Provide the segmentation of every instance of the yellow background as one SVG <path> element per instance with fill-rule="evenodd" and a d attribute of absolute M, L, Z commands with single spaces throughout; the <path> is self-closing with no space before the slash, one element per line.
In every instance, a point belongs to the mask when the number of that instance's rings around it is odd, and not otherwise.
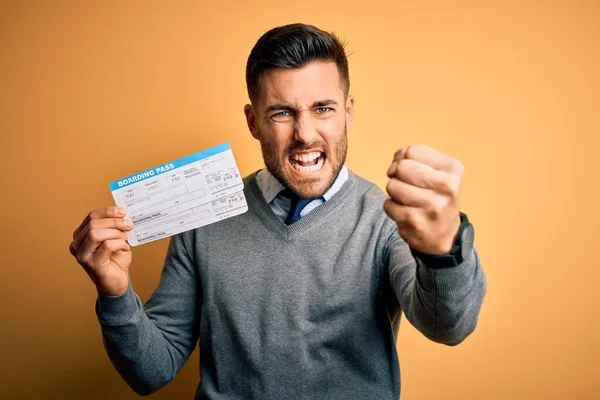
<path fill-rule="evenodd" d="M 600 315 L 598 207 L 600 108 L 600 2 L 596 1 L 336 1 L 257 1 L 138 2 L 4 2 L 0 7 L 0 154 L 1 180 L 0 395 L 3 399 L 137 399 L 113 369 L 104 352 L 94 311 L 95 291 L 89 279 L 67 251 L 72 232 L 89 210 L 113 204 L 107 183 L 118 178 L 223 142 L 230 142 L 243 175 L 262 167 L 259 144 L 248 134 L 243 115 L 246 96 L 244 70 L 247 55 L 260 35 L 273 26 L 301 20 L 337 33 L 349 43 L 352 92 L 356 95 L 356 124 L 349 134 L 348 167 L 385 188 L 387 167 L 396 148 L 422 142 L 461 159 L 466 168 L 462 205 L 476 225 L 476 238 L 489 284 L 478 328 L 462 345 L 452 348 L 429 342 L 404 320 L 398 344 L 401 361 L 403 399 L 599 399 Z M 135 248 L 132 278 L 138 294 L 145 300 L 158 281 L 167 241 L 163 240 Z M 197 382 L 197 350 L 177 378 L 152 399 L 192 399 Z"/>

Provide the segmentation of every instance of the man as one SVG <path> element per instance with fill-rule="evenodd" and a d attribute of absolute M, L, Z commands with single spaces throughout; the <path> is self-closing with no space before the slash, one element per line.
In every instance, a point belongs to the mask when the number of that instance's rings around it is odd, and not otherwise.
<path fill-rule="evenodd" d="M 486 281 L 473 243 L 473 229 L 458 205 L 463 169 L 459 161 L 426 146 L 409 146 L 396 151 L 388 171 L 387 194 L 346 168 L 347 134 L 354 117 L 354 98 L 349 92 L 348 64 L 342 45 L 335 36 L 308 25 L 295 24 L 275 28 L 259 38 L 248 59 L 246 74 L 250 103 L 244 109 L 250 132 L 260 143 L 266 168 L 243 178 L 249 209 L 244 214 L 171 237 L 159 285 L 144 307 L 132 288 L 128 272 L 132 257 L 125 233 L 133 227 L 116 206 L 90 212 L 73 236 L 70 251 L 91 277 L 99 292 L 96 307 L 107 353 L 124 380 L 139 394 L 150 394 L 172 381 L 199 341 L 201 381 L 195 397 L 201 399 L 399 399 L 400 375 L 395 343 L 401 313 L 430 340 L 449 345 L 459 344 L 474 330 L 486 290 Z"/>

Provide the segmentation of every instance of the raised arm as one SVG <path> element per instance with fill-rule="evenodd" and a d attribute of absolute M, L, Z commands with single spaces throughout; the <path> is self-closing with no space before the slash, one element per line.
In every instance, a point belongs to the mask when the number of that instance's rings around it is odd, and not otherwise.
<path fill-rule="evenodd" d="M 477 251 L 473 246 L 472 227 L 465 214 L 460 212 L 459 195 L 465 168 L 459 161 L 428 146 L 416 145 L 397 151 L 387 173 L 390 179 L 386 190 L 391 197 L 384 202 L 384 210 L 395 224 L 391 229 L 384 261 L 388 268 L 390 282 L 407 317 L 421 332 L 434 341 L 451 345 L 459 344 L 475 327 L 486 290 L 486 282 Z"/>

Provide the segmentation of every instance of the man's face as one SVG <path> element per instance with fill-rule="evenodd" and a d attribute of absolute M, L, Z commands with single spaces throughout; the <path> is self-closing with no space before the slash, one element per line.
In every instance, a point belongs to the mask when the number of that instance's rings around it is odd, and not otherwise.
<path fill-rule="evenodd" d="M 300 69 L 273 69 L 264 73 L 260 81 L 260 91 L 257 102 L 254 106 L 246 105 L 245 111 L 249 128 L 253 136 L 260 141 L 265 166 L 282 184 L 305 198 L 312 198 L 320 196 L 332 185 L 344 163 L 347 151 L 347 130 L 351 127 L 354 115 L 352 95 L 345 98 L 336 64 L 332 62 L 313 62 Z"/>

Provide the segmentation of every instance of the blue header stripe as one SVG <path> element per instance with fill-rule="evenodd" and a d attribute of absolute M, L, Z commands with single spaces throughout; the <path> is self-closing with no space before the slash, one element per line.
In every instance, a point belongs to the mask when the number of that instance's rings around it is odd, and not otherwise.
<path fill-rule="evenodd" d="M 218 145 L 184 157 L 159 165 L 155 167 L 127 177 L 111 182 L 109 186 L 111 191 L 113 191 L 144 180 L 156 177 L 161 174 L 186 165 L 198 161 L 232 149 L 228 143 L 223 143 Z"/>

